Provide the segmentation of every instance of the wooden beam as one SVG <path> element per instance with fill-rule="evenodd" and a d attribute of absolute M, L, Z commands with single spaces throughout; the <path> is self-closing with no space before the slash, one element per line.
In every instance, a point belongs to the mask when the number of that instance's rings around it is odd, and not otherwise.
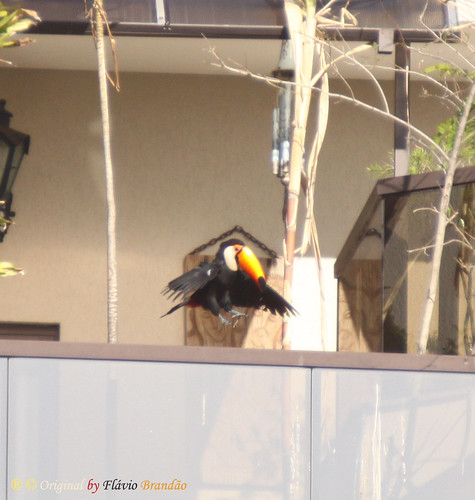
<path fill-rule="evenodd" d="M 409 133 L 409 129 L 402 124 L 396 122 L 394 126 L 394 177 L 409 174 L 409 158 L 410 154 Z M 409 87 L 410 79 L 408 71 L 396 71 L 395 76 L 395 116 L 406 122 L 409 122 Z M 397 43 L 395 49 L 395 65 L 396 69 L 409 70 L 410 66 L 410 52 L 409 45 L 405 43 Z"/>

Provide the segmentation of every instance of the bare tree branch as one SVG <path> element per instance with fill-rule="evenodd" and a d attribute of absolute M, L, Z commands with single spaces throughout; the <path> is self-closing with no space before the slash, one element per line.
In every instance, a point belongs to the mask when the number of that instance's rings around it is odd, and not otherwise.
<path fill-rule="evenodd" d="M 390 111 L 386 96 L 379 82 L 371 71 L 363 64 L 353 56 L 363 50 L 357 50 L 356 49 L 344 51 L 340 49 L 336 46 L 331 46 L 331 49 L 341 54 L 337 59 L 331 61 L 329 65 L 329 70 L 332 66 L 335 70 L 337 63 L 341 60 L 350 59 L 352 63 L 359 67 L 373 82 L 383 103 L 384 111 L 389 113 Z M 330 49 L 330 44 L 324 41 L 321 43 L 325 43 Z M 370 45 L 363 46 L 367 48 L 371 48 L 373 47 Z M 359 49 L 361 46 L 356 48 Z"/>
<path fill-rule="evenodd" d="M 434 155 L 436 150 L 439 154 L 439 157 L 436 157 L 438 161 L 448 161 L 448 156 L 442 148 L 429 136 L 413 125 L 395 116 L 390 112 L 385 111 L 358 99 L 354 96 L 350 97 L 343 94 L 328 92 L 328 96 L 332 99 L 350 102 L 356 106 L 378 114 L 394 122 L 396 122 L 406 127 L 421 139 L 425 147 L 432 146 L 431 151 Z M 250 77 L 259 81 L 263 81 L 276 86 L 282 83 L 282 79 L 254 73 L 248 69 L 240 68 L 231 66 L 222 60 L 217 53 L 215 48 L 210 48 L 210 52 L 215 56 L 218 63 L 213 65 L 220 67 L 230 72 Z M 285 82 L 294 87 L 295 87 L 295 82 Z M 320 91 L 314 87 L 309 87 L 310 89 Z M 334 62 L 329 64 L 329 68 L 333 66 Z"/>
<path fill-rule="evenodd" d="M 329 93 L 330 98 L 353 103 L 354 105 L 375 113 L 402 125 L 408 128 L 412 132 L 420 137 L 426 144 L 426 146 L 431 146 L 441 155 L 439 156 L 445 160 L 443 161 L 448 161 L 449 158 L 445 151 L 431 138 L 416 127 L 409 123 L 391 114 L 355 98 L 336 93 Z"/>

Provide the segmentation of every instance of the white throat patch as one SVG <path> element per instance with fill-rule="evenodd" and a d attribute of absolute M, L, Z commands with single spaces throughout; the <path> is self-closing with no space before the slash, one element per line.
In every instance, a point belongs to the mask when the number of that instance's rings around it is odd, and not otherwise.
<path fill-rule="evenodd" d="M 234 246 L 229 246 L 224 250 L 223 254 L 225 262 L 225 263 L 229 269 L 233 271 L 237 271 L 238 270 L 238 266 L 236 260 L 236 252 L 234 248 Z"/>

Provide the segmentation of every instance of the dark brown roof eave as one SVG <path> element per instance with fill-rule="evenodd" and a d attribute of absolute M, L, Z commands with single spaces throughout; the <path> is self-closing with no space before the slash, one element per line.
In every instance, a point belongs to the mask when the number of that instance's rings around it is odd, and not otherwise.
<path fill-rule="evenodd" d="M 283 26 L 215 25 L 190 25 L 143 23 L 121 23 L 110 23 L 112 34 L 118 36 L 134 36 L 167 37 L 199 38 L 204 37 L 210 38 L 253 39 L 287 39 L 287 29 Z M 38 24 L 29 30 L 30 34 L 69 35 L 82 35 L 92 33 L 88 22 L 71 22 L 45 21 Z"/>
<path fill-rule="evenodd" d="M 399 29 L 394 31 L 394 43 L 403 42 L 410 43 L 414 42 L 419 43 L 427 43 L 437 41 L 442 37 L 448 41 L 455 41 L 458 37 L 458 33 L 454 31 L 451 36 L 449 31 L 441 29 L 436 30 L 420 29 Z M 356 27 L 340 29 L 331 27 L 325 29 L 325 34 L 329 37 L 336 40 L 378 42 L 379 36 L 381 29 L 377 28 L 370 28 Z M 384 30 L 389 31 L 389 28 L 384 28 Z"/>
<path fill-rule="evenodd" d="M 280 25 L 202 25 L 180 24 L 134 23 L 122 23 L 111 23 L 112 33 L 117 36 L 181 37 L 190 38 L 206 37 L 210 38 L 253 39 L 288 39 L 287 27 Z M 77 35 L 90 34 L 90 26 L 88 22 L 75 22 L 43 21 L 30 29 L 28 33 L 37 34 Z M 351 41 L 372 42 L 377 42 L 379 38 L 380 28 L 346 28 L 342 29 L 328 27 L 324 32 L 330 39 Z M 401 30 L 394 30 L 394 42 L 415 42 L 426 43 L 435 41 L 447 32 L 443 30 L 405 29 Z"/>

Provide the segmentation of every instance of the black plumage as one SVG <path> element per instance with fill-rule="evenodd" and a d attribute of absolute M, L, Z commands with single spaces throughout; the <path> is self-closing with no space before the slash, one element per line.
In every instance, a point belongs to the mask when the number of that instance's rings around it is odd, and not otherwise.
<path fill-rule="evenodd" d="M 231 239 L 222 243 L 213 261 L 208 263 L 202 263 L 170 282 L 162 292 L 175 300 L 181 299 L 180 303 L 171 308 L 164 316 L 169 314 L 184 306 L 201 306 L 220 318 L 223 323 L 230 323 L 220 314 L 221 308 L 235 316 L 243 315 L 234 309 L 234 307 L 243 307 L 268 310 L 273 314 L 278 314 L 282 316 L 286 314 L 293 314 L 297 312 L 290 303 L 265 282 L 264 274 L 256 257 L 242 241 L 237 239 Z M 242 259 L 251 259 L 253 265 L 257 267 L 256 273 L 251 276 L 248 271 L 243 269 Z M 229 260 L 230 256 L 235 259 L 235 263 Z"/>

